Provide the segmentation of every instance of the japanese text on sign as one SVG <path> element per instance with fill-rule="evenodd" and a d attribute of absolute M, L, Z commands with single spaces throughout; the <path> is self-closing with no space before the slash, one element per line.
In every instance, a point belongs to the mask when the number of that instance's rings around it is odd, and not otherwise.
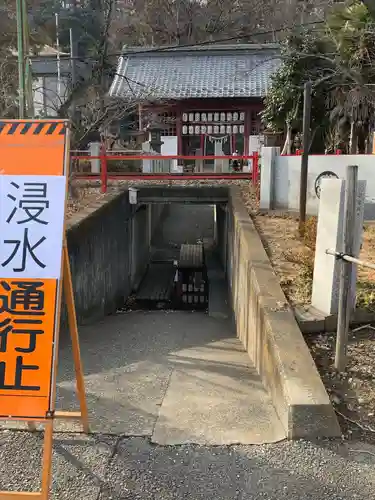
<path fill-rule="evenodd" d="M 49 409 L 51 385 L 51 369 L 53 357 L 57 288 L 60 277 L 65 204 L 66 180 L 64 176 L 31 176 L 1 175 L 0 180 L 0 395 L 1 399 L 0 416 L 43 417 Z"/>
<path fill-rule="evenodd" d="M 66 184 L 64 176 L 9 176 L 5 175 L 0 177 L 0 276 L 7 278 L 18 278 L 59 279 L 61 270 L 61 250 L 64 219 L 65 195 Z"/>

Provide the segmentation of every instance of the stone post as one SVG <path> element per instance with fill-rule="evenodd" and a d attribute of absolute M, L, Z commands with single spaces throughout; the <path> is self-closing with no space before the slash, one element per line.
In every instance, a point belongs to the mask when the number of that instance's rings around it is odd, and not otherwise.
<path fill-rule="evenodd" d="M 200 159 L 196 159 L 195 162 L 195 172 L 198 173 L 203 173 L 204 169 L 203 164 L 204 166 L 204 160 Z M 201 149 L 197 149 L 195 152 L 195 156 L 203 156 L 203 150 Z"/>
<path fill-rule="evenodd" d="M 337 314 L 338 310 L 340 272 L 339 262 L 333 256 L 326 254 L 326 249 L 341 250 L 342 245 L 345 187 L 345 179 L 322 179 L 317 230 L 317 234 L 314 267 L 312 299 L 312 307 L 325 315 Z M 356 208 L 356 214 L 354 242 L 354 256 L 358 257 L 361 248 L 364 214 L 364 207 L 366 187 L 366 181 L 358 181 Z M 353 271 L 352 280 L 352 298 L 354 307 L 356 284 L 356 266 L 352 266 Z"/>
<path fill-rule="evenodd" d="M 220 139 L 215 139 L 214 142 L 214 156 L 223 156 L 222 140 Z M 216 159 L 215 157 L 214 164 L 214 172 L 217 173 L 223 173 L 223 160 L 221 159 Z"/>
<path fill-rule="evenodd" d="M 261 151 L 262 165 L 261 169 L 260 182 L 260 210 L 271 210 L 275 208 L 275 169 L 276 157 L 280 155 L 280 148 L 272 147 L 263 147 Z"/>
<path fill-rule="evenodd" d="M 100 149 L 101 147 L 101 143 L 99 142 L 92 142 L 89 144 L 89 148 L 90 156 L 98 157 L 101 153 Z M 100 174 L 101 168 L 101 163 L 100 159 L 93 159 L 95 160 L 90 160 L 91 166 L 91 173 L 93 173 Z"/>

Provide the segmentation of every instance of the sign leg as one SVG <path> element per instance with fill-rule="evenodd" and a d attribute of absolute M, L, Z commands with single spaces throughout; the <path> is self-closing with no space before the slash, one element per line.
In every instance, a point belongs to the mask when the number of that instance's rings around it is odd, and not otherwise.
<path fill-rule="evenodd" d="M 44 443 L 42 463 L 42 479 L 41 500 L 49 500 L 49 492 L 51 484 L 52 464 L 53 440 L 53 421 L 52 419 L 47 422 L 45 426 Z"/>
<path fill-rule="evenodd" d="M 76 380 L 78 397 L 81 411 L 81 417 L 83 428 L 85 433 L 89 433 L 88 409 L 85 392 L 82 362 L 79 343 L 79 339 L 76 315 L 74 300 L 73 289 L 67 243 L 65 239 L 63 250 L 63 278 L 64 294 L 67 307 L 69 328 L 71 336 L 72 344 L 73 357 L 75 369 Z"/>

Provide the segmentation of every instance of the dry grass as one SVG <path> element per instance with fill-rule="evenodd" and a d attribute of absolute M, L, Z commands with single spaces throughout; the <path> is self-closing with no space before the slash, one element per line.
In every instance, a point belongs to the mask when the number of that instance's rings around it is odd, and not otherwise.
<path fill-rule="evenodd" d="M 257 214 L 254 219 L 257 228 L 261 236 L 262 240 L 276 273 L 279 277 L 281 286 L 289 302 L 294 306 L 306 304 L 311 300 L 311 296 L 313 272 L 315 250 L 314 237 L 316 233 L 316 220 L 313 218 L 307 222 L 305 237 L 301 238 L 298 232 L 298 223 L 295 217 L 275 215 L 263 215 Z"/>
<path fill-rule="evenodd" d="M 297 218 L 284 214 L 261 214 L 258 210 L 258 206 L 253 194 L 243 193 L 244 201 L 249 211 L 261 236 L 262 240 L 271 262 L 278 276 L 285 295 L 293 306 L 298 306 L 308 305 L 311 301 L 312 286 L 317 226 L 317 217 L 311 217 L 306 221 L 304 238 L 299 236 Z M 370 269 L 358 268 L 357 291 L 357 307 L 368 310 L 375 311 L 375 271 Z M 375 225 L 366 225 L 363 234 L 363 241 L 360 258 L 375 263 Z"/>

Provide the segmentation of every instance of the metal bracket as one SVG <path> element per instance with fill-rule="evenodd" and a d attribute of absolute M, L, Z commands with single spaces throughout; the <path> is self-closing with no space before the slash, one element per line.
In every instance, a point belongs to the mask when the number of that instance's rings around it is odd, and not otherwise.
<path fill-rule="evenodd" d="M 337 252 L 336 256 L 335 254 L 335 259 L 338 260 L 344 260 L 345 254 L 346 253 L 341 252 Z"/>

